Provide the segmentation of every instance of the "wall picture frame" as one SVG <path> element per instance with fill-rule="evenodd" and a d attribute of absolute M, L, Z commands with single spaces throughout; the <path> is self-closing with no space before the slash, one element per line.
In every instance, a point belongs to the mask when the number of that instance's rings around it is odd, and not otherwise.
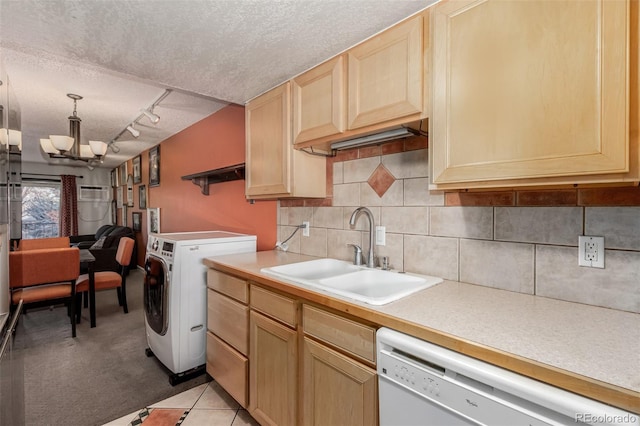
<path fill-rule="evenodd" d="M 149 186 L 151 187 L 160 185 L 160 146 L 156 146 L 149 151 Z"/>
<path fill-rule="evenodd" d="M 141 175 L 141 156 L 139 155 L 135 157 L 134 157 L 132 161 L 133 167 L 133 183 L 136 184 L 141 183 L 142 180 Z"/>
<path fill-rule="evenodd" d="M 112 169 L 111 172 L 110 177 L 111 175 L 111 187 L 114 188 L 118 187 L 119 180 L 118 179 L 118 169 L 116 168 L 117 169 Z"/>
<path fill-rule="evenodd" d="M 115 199 L 111 201 L 111 215 L 112 223 L 113 225 L 117 225 L 117 203 Z"/>
<path fill-rule="evenodd" d="M 147 235 L 150 235 L 152 233 L 160 233 L 160 208 L 147 208 L 147 231 L 148 231 Z"/>
<path fill-rule="evenodd" d="M 146 185 L 139 185 L 138 189 L 139 197 L 139 209 L 146 209 L 147 207 L 147 196 Z"/>
<path fill-rule="evenodd" d="M 132 175 L 129 175 L 127 179 L 127 200 L 126 205 L 129 207 L 134 207 L 133 184 L 133 179 Z"/>
<path fill-rule="evenodd" d="M 122 186 L 126 184 L 127 180 L 128 173 L 127 170 L 127 162 L 123 162 L 119 167 L 119 186 Z"/>
<path fill-rule="evenodd" d="M 117 204 L 117 208 L 121 208 L 123 206 L 124 202 L 123 187 L 121 186 L 119 186 L 116 191 L 117 191 L 117 199 L 116 197 Z"/>
<path fill-rule="evenodd" d="M 132 227 L 134 231 L 139 232 L 142 230 L 142 223 L 141 225 L 142 219 L 142 213 L 140 212 L 133 212 L 132 215 Z"/>
<path fill-rule="evenodd" d="M 127 226 L 127 212 L 128 210 L 126 205 L 123 205 L 122 208 L 122 226 L 126 227 Z"/>

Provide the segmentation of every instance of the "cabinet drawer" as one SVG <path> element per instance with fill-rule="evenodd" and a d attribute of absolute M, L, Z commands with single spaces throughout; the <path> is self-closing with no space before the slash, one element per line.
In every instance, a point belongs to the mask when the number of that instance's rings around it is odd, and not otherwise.
<path fill-rule="evenodd" d="M 249 308 L 229 298 L 208 288 L 208 293 L 207 328 L 236 349 L 246 355 L 248 346 L 248 318 Z"/>
<path fill-rule="evenodd" d="M 293 300 L 271 292 L 262 288 L 252 285 L 251 288 L 251 307 L 275 318 L 295 328 L 297 323 L 296 316 L 296 302 Z"/>
<path fill-rule="evenodd" d="M 206 371 L 245 409 L 248 404 L 247 392 L 248 386 L 248 359 L 208 331 L 207 336 L 206 367 Z"/>
<path fill-rule="evenodd" d="M 362 359 L 375 363 L 375 329 L 341 317 L 336 315 L 307 305 L 303 305 L 303 328 L 305 333 L 318 339 L 350 353 Z"/>
<path fill-rule="evenodd" d="M 207 286 L 219 292 L 244 303 L 248 303 L 248 283 L 244 280 L 217 271 L 212 269 L 208 269 L 207 278 Z"/>

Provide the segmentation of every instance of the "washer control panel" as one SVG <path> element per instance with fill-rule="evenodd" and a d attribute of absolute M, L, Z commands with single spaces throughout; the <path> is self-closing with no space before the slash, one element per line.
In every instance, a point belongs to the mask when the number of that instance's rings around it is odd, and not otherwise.
<path fill-rule="evenodd" d="M 162 240 L 155 237 L 150 237 L 148 247 L 148 251 L 157 254 L 166 259 L 172 259 L 174 254 L 175 243 L 173 242 Z"/>

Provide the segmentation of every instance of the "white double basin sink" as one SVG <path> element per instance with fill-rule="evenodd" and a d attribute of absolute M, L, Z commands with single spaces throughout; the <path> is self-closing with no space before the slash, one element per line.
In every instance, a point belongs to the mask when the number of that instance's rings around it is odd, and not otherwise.
<path fill-rule="evenodd" d="M 357 266 L 345 261 L 328 258 L 320 259 L 283 265 L 261 269 L 262 273 L 272 276 L 293 284 L 299 284 L 373 305 L 383 305 L 398 300 L 418 291 L 442 282 L 441 278 L 436 277 L 375 269 Z"/>

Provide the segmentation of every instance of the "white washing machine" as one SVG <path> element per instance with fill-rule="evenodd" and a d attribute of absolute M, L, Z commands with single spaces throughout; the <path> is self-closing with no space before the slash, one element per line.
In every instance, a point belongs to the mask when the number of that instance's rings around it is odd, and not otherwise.
<path fill-rule="evenodd" d="M 203 372 L 205 363 L 207 314 L 206 267 L 203 263 L 204 258 L 221 255 L 256 251 L 256 236 L 219 231 L 151 234 L 148 240 L 145 265 L 144 298 L 145 324 L 148 347 L 147 356 L 153 355 L 173 373 L 170 377 L 170 381 L 173 385 Z"/>

